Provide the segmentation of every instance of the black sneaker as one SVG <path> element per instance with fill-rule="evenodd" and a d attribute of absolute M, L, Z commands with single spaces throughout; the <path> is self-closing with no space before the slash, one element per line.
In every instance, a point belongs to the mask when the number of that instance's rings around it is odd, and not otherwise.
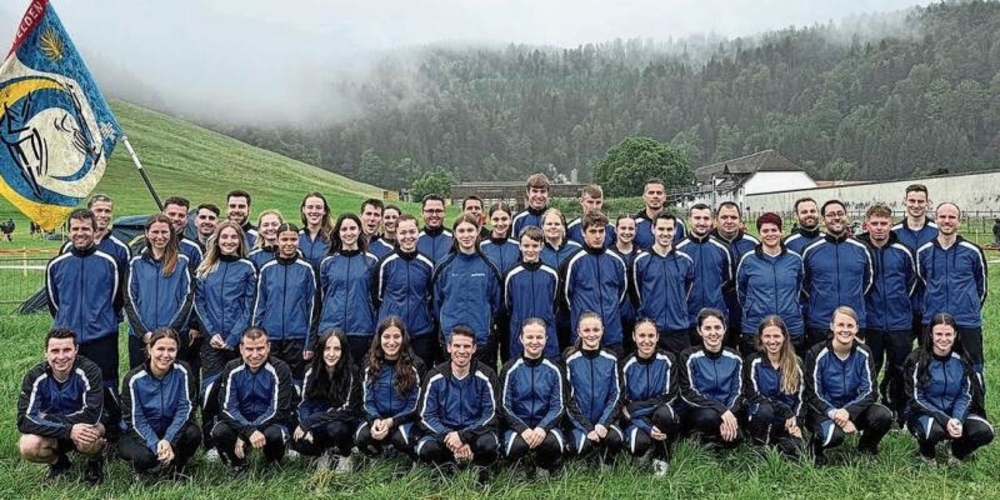
<path fill-rule="evenodd" d="M 40 485 L 44 487 L 51 485 L 57 481 L 62 476 L 70 471 L 72 465 L 66 454 L 60 454 L 56 462 L 50 465 L 46 474 L 41 480 Z"/>
<path fill-rule="evenodd" d="M 83 476 L 84 481 L 91 486 L 96 486 L 100 484 L 104 481 L 103 461 L 101 458 L 96 460 L 88 460 Z"/>

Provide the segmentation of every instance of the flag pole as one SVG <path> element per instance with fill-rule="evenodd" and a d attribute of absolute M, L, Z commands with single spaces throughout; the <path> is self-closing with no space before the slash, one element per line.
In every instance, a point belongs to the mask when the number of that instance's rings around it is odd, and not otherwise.
<path fill-rule="evenodd" d="M 122 136 L 121 140 L 125 146 L 130 156 L 140 175 L 157 206 L 158 211 L 162 211 L 163 207 L 162 203 L 151 183 L 135 151 L 126 136 Z"/>

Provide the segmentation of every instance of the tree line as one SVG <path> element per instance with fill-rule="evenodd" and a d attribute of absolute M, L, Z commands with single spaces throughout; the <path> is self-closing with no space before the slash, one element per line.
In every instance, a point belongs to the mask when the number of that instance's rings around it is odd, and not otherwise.
<path fill-rule="evenodd" d="M 874 37 L 849 32 L 850 28 L 831 24 L 769 32 L 754 38 L 718 42 L 709 49 L 672 42 L 670 47 L 646 40 L 620 40 L 565 49 L 524 46 L 465 48 L 433 47 L 382 60 L 366 81 L 335 81 L 330 90 L 352 94 L 363 112 L 346 121 L 291 127 L 212 125 L 237 138 L 320 166 L 355 179 L 390 188 L 409 187 L 427 172 L 444 170 L 458 181 L 522 179 L 539 170 L 559 179 L 577 168 L 581 182 L 589 180 L 609 149 L 630 135 L 646 136 L 678 149 L 692 168 L 774 147 L 816 178 L 874 180 L 991 168 L 1000 156 L 1000 2 L 954 1 L 909 10 L 903 20 L 908 29 Z"/>

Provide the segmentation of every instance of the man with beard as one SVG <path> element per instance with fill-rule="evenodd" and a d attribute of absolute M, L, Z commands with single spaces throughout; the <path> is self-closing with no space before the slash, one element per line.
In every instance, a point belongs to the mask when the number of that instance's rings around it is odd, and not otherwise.
<path fill-rule="evenodd" d="M 692 344 L 697 344 L 701 341 L 694 331 L 698 316 L 702 309 L 709 308 L 718 310 L 728 317 L 728 310 L 724 297 L 733 286 L 733 265 L 728 247 L 711 234 L 713 227 L 712 210 L 708 205 L 699 203 L 692 206 L 689 210 L 691 233 L 676 246 L 677 250 L 689 255 L 693 261 L 694 279 L 688 300 L 688 306 Z"/>
<path fill-rule="evenodd" d="M 227 218 L 241 226 L 244 232 L 246 241 L 246 249 L 254 248 L 258 237 L 257 230 L 249 221 L 251 212 L 251 197 L 246 191 L 240 190 L 231 190 L 227 195 Z"/>
<path fill-rule="evenodd" d="M 784 245 L 789 249 L 801 255 L 807 246 L 814 242 L 822 236 L 819 226 L 819 212 L 817 202 L 811 198 L 801 198 L 795 201 L 794 209 L 797 226 L 788 237 L 785 238 Z"/>
<path fill-rule="evenodd" d="M 837 307 L 846 306 L 852 308 L 858 315 L 859 337 L 864 338 L 864 330 L 867 326 L 865 306 L 865 297 L 872 287 L 872 258 L 864 244 L 846 233 L 847 217 L 845 206 L 840 200 L 829 200 L 821 207 L 826 231 L 823 236 L 805 248 L 802 255 L 804 270 L 803 292 L 807 298 L 806 317 L 807 347 L 826 341 L 830 334 L 830 322 Z"/>

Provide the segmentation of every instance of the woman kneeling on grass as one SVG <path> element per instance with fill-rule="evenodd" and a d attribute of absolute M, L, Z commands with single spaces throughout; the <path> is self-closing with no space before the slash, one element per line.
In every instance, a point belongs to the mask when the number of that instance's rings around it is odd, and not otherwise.
<path fill-rule="evenodd" d="M 633 456 L 642 457 L 648 454 L 652 459 L 653 469 L 656 476 L 666 475 L 672 446 L 677 437 L 678 417 L 673 407 L 678 397 L 678 366 L 672 354 L 657 349 L 658 335 L 655 322 L 648 318 L 641 318 L 636 324 L 632 337 L 637 351 L 623 362 L 624 396 L 624 418 L 626 445 Z"/>
<path fill-rule="evenodd" d="M 316 353 L 305 374 L 302 399 L 298 409 L 299 425 L 294 429 L 292 447 L 302 455 L 318 457 L 317 470 L 328 470 L 335 458 L 337 473 L 345 473 L 351 470 L 351 449 L 353 445 L 353 432 L 357 425 L 362 389 L 351 358 L 345 335 L 338 330 L 330 330 L 317 339 L 315 349 Z"/>
<path fill-rule="evenodd" d="M 743 407 L 742 388 L 742 360 L 736 352 L 723 346 L 726 330 L 725 320 L 721 312 L 715 309 L 705 308 L 699 314 L 697 324 L 703 344 L 686 349 L 681 354 L 680 361 L 681 367 L 680 388 L 682 399 L 687 405 L 682 420 L 682 426 L 685 431 L 699 433 L 702 442 L 721 449 L 730 449 L 739 445 L 743 438 L 739 422 Z"/>
<path fill-rule="evenodd" d="M 806 364 L 806 397 L 809 407 L 809 423 L 813 433 L 812 446 L 817 465 L 826 464 L 824 450 L 841 445 L 847 434 L 861 433 L 857 450 L 872 457 L 878 453 L 878 445 L 892 425 L 891 411 L 883 405 L 876 403 L 877 391 L 872 354 L 868 348 L 856 338 L 858 330 L 858 315 L 851 307 L 841 306 L 835 310 L 831 323 L 832 337 L 810 349 Z"/>
<path fill-rule="evenodd" d="M 568 446 L 579 456 L 585 456 L 596 450 L 600 455 L 602 463 L 613 466 L 624 440 L 623 432 L 616 424 L 620 408 L 622 389 L 619 362 L 614 352 L 600 347 L 604 329 L 600 316 L 593 312 L 583 312 L 579 319 L 577 344 L 565 351 L 565 367 L 570 387 L 570 394 L 567 400 L 567 409 L 573 442 Z"/>
<path fill-rule="evenodd" d="M 123 419 L 127 428 L 119 444 L 119 453 L 122 459 L 130 463 L 137 474 L 144 475 L 156 471 L 169 473 L 174 479 L 186 479 L 185 466 L 201 444 L 202 432 L 193 420 L 194 399 L 197 394 L 194 375 L 186 364 L 177 360 L 180 341 L 177 333 L 169 328 L 159 328 L 151 334 L 147 347 L 148 358 L 145 363 L 130 371 L 123 380 L 122 395 Z"/>
<path fill-rule="evenodd" d="M 372 457 L 381 455 L 387 444 L 415 459 L 413 452 L 413 424 L 416 419 L 416 410 L 419 399 L 424 368 L 422 362 L 411 350 L 409 339 L 402 320 L 397 316 L 389 316 L 379 324 L 376 334 L 366 358 L 363 385 L 363 420 L 355 434 L 355 441 L 360 451 Z"/>
<path fill-rule="evenodd" d="M 905 388 L 908 399 L 905 411 L 908 429 L 918 442 L 920 459 L 933 464 L 936 457 L 936 445 L 945 440 L 951 441 L 950 455 L 955 459 L 964 460 L 971 456 L 977 449 L 990 443 L 994 437 L 992 426 L 984 417 L 983 396 L 974 371 L 964 356 L 954 350 L 959 343 L 956 324 L 950 314 L 940 313 L 932 318 L 930 325 L 930 339 L 922 348 L 912 353 L 906 360 L 904 372 Z"/>
<path fill-rule="evenodd" d="M 750 433 L 756 445 L 774 445 L 782 455 L 790 458 L 798 456 L 804 445 L 802 432 L 803 402 L 803 370 L 799 359 L 794 350 L 784 321 L 778 315 L 764 317 L 754 341 L 755 352 L 746 359 L 744 389 Z"/>

